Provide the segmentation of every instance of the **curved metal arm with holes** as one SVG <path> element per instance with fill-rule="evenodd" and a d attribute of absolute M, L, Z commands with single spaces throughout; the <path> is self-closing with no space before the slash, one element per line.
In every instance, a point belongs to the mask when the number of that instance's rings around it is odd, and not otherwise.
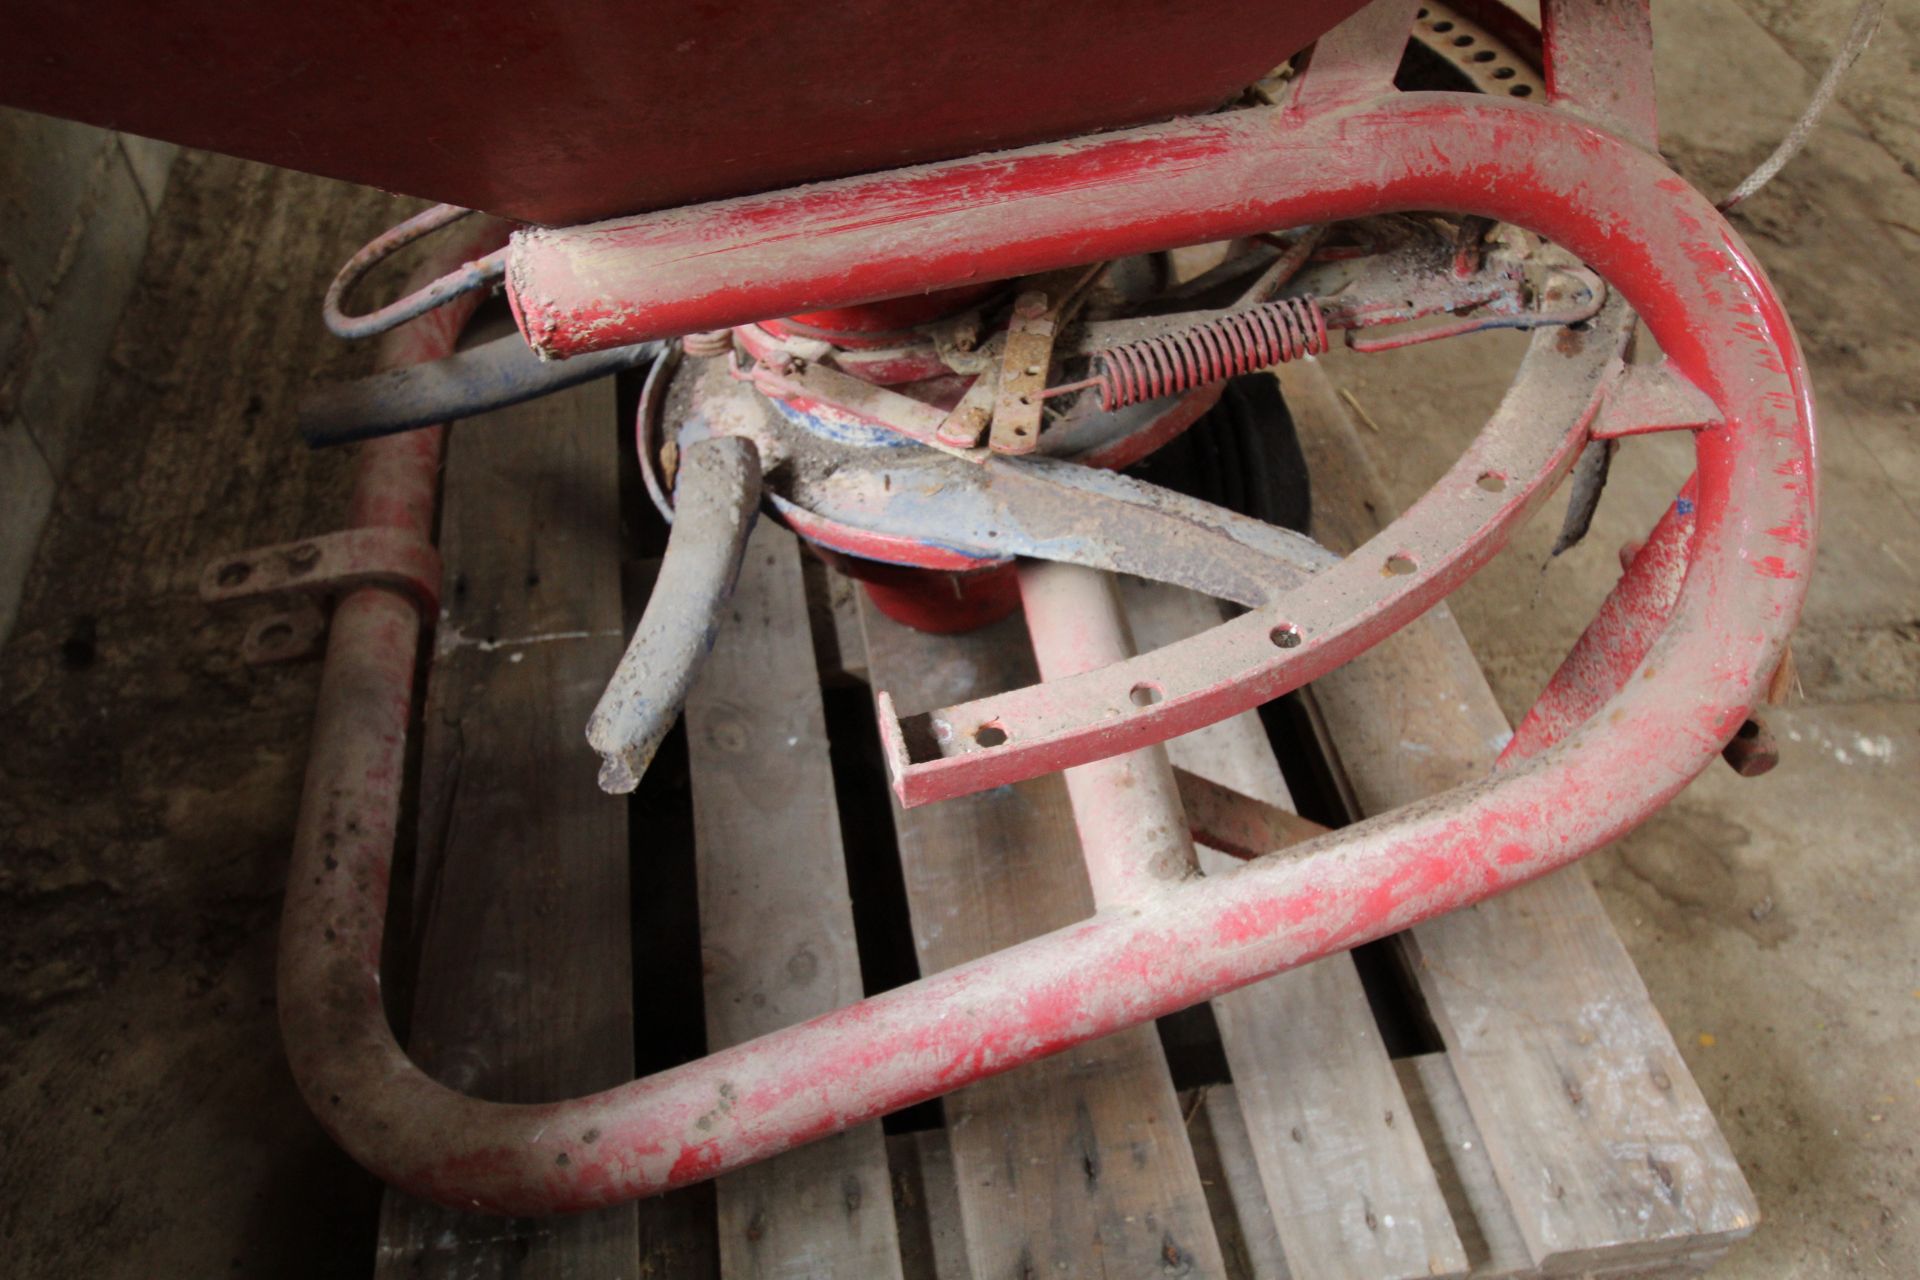
<path fill-rule="evenodd" d="M 1283 694 L 1364 651 L 1429 608 L 1493 556 L 1520 522 L 1547 498 L 1583 444 L 1634 320 L 1631 311 L 1615 300 L 1587 332 L 1544 334 L 1534 340 L 1512 391 L 1468 449 L 1422 499 L 1365 546 L 1303 579 L 1280 583 L 1245 616 L 1186 640 L 1104 668 L 902 718 L 884 698 L 880 714 L 897 796 L 908 807 L 966 794 L 1174 738 Z M 1143 683 L 1162 691 L 1162 699 L 1144 707 L 1132 705 L 1128 692 Z"/>

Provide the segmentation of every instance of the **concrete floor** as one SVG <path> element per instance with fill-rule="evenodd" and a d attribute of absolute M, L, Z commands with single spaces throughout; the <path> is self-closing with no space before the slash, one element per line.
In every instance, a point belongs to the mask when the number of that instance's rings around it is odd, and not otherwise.
<path fill-rule="evenodd" d="M 1758 781 L 1716 767 L 1637 833 L 1589 859 L 1589 870 L 1761 1201 L 1763 1226 L 1713 1274 L 1763 1278 L 1920 1274 L 1920 914 L 1920 471 L 1920 350 L 1909 300 L 1920 296 L 1920 112 L 1914 90 L 1920 23 L 1912 6 L 1895 5 L 1843 101 L 1870 109 L 1864 118 L 1836 108 L 1806 154 L 1734 217 L 1785 298 L 1809 356 L 1821 416 L 1822 522 L 1816 575 L 1795 645 L 1803 696 L 1772 716 L 1784 748 L 1781 767 Z M 1766 153 L 1800 108 L 1853 7 L 1851 1 L 1693 0 L 1656 7 L 1663 148 L 1681 171 L 1711 193 L 1727 190 Z M 1548 564 L 1554 520 L 1535 521 L 1504 557 L 1453 597 L 1453 608 L 1510 716 L 1523 713 L 1617 574 L 1617 547 L 1646 530 L 1689 470 L 1685 442 L 1654 437 L 1624 445 L 1592 536 L 1579 548 Z M 1367 439 L 1399 502 L 1411 501 L 1450 461 L 1504 386 L 1517 345 L 1494 338 L 1331 364 L 1382 430 Z"/>
<path fill-rule="evenodd" d="M 305 455 L 290 440 L 291 404 L 308 374 L 352 369 L 319 330 L 313 305 L 333 264 L 394 211 L 378 194 L 190 155 L 170 186 L 138 296 L 114 341 L 114 362 L 0 667 L 0 929 L 8 958 L 0 982 L 0 1236 L 19 1275 L 331 1275 L 364 1271 L 375 1188 L 350 1170 L 305 1115 L 280 1064 L 271 1008 L 272 936 L 316 673 L 309 667 L 249 672 L 233 657 L 240 626 L 193 603 L 191 585 L 206 557 L 327 527 L 343 500 L 341 459 Z M 1920 296 L 1920 122 L 1914 13 L 1898 8 L 1845 98 L 1804 157 L 1736 218 L 1787 299 L 1807 347 L 1823 414 L 1823 524 L 1819 568 L 1797 646 L 1804 697 L 1773 717 L 1786 749 L 1781 768 L 1759 782 L 1712 770 L 1646 828 L 1590 860 L 1595 881 L 1755 1186 L 1766 1220 L 1715 1274 L 1740 1278 L 1916 1274 L 1920 1231 L 1911 1206 L 1920 1187 L 1920 853 L 1920 440 L 1913 431 L 1920 366 L 1908 301 Z M 1851 7 L 1849 0 L 1691 0 L 1659 7 L 1664 142 L 1677 167 L 1711 191 L 1733 184 L 1791 123 Z M 1616 574 L 1615 547 L 1645 530 L 1686 472 L 1684 442 L 1650 438 L 1626 445 L 1590 541 L 1548 565 L 1544 521 L 1453 600 L 1509 714 L 1522 712 Z M 1381 430 L 1369 443 L 1402 502 L 1438 474 L 1506 381 L 1514 344 L 1492 338 L 1334 364 Z"/>

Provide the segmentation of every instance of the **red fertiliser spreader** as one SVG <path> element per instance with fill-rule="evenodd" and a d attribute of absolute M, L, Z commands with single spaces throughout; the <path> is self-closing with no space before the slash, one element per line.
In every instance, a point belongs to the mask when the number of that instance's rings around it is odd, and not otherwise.
<path fill-rule="evenodd" d="M 1777 295 L 1722 213 L 1658 153 L 1647 0 L 1545 0 L 1538 31 L 1490 0 L 1220 0 L 1212 5 L 975 3 L 963 13 L 902 4 L 351 3 L 277 7 L 100 0 L 84 16 L 42 5 L 9 16 L 0 95 L 18 105 L 442 201 L 356 254 L 325 301 L 336 333 L 382 339 L 385 373 L 318 392 L 301 421 L 311 442 L 364 441 L 346 530 L 213 565 L 206 593 L 234 596 L 305 578 L 335 587 L 324 678 L 284 912 L 279 994 L 287 1052 L 305 1098 L 338 1142 L 385 1181 L 445 1204 L 519 1216 L 586 1209 L 694 1183 L 1456 909 L 1568 864 L 1641 823 L 1728 748 L 1753 769 L 1753 721 L 1804 601 L 1817 524 L 1813 403 L 1801 354 Z M 898 803 L 923 806 L 1065 769 L 1098 911 L 1076 924 L 647 1078 L 559 1103 L 513 1106 L 466 1097 L 422 1073 L 395 1040 L 382 1005 L 379 964 L 414 691 L 441 584 L 432 533 L 443 422 L 614 371 L 647 367 L 635 430 L 643 480 L 672 531 L 652 600 L 589 725 L 580 756 L 609 792 L 631 791 L 677 716 L 726 603 L 753 520 L 775 519 L 858 580 L 887 615 L 925 630 L 964 631 L 1025 607 L 1042 682 L 946 706 L 902 705 L 878 690 L 879 730 Z M 1162 743 L 1278 697 L 1349 661 L 1428 610 L 1490 560 L 1571 471 L 1577 483 L 1561 541 L 1578 540 L 1620 438 L 1664 430 L 1690 435 L 1698 465 L 1486 777 L 1424 802 L 1200 876 Z M 1204 416 L 1231 380 L 1343 344 L 1366 353 L 1494 328 L 1530 331 L 1510 391 L 1457 461 L 1385 531 L 1343 557 L 1295 532 L 1123 474 Z M 1171 582 L 1232 604 L 1230 621 L 1135 656 L 1100 572 Z M 435 264 L 401 301 L 357 315 L 346 298 L 373 264 L 433 231 Z M 467 316 L 503 287 L 519 333 L 455 352 Z M 1226 244 L 1217 266 L 1176 279 L 1171 250 Z"/>

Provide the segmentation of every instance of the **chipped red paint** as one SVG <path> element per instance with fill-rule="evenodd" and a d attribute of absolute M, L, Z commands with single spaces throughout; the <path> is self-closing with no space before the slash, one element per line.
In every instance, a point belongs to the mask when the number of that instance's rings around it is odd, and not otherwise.
<path fill-rule="evenodd" d="M 1586 720 L 1614 694 L 1639 666 L 1666 623 L 1685 577 L 1695 525 L 1698 488 L 1697 477 L 1688 481 L 1624 571 L 1621 579 L 1518 727 L 1500 758 L 1502 764 L 1537 753 Z"/>
<path fill-rule="evenodd" d="M 955 573 L 977 572 L 1007 562 L 982 559 L 947 550 L 915 538 L 858 528 L 824 518 L 776 498 L 775 504 L 781 520 L 800 536 L 828 550 L 884 564 L 909 566 L 932 571 Z"/>
<path fill-rule="evenodd" d="M 1065 772 L 1064 779 L 1096 907 L 1104 910 L 1161 891 L 1193 875 L 1197 864 L 1166 751 L 1156 745 L 1086 763 Z M 1077 565 L 1028 559 L 1017 566 L 1019 593 L 1040 677 L 1048 681 L 1103 668 L 1133 656 L 1132 640 L 1109 574 Z M 1132 695 L 1159 696 L 1158 687 L 1134 686 Z"/>
<path fill-rule="evenodd" d="M 1418 207 L 1478 212 L 1535 227 L 1578 253 L 1633 303 L 1676 368 L 1713 400 L 1725 425 L 1699 432 L 1690 537 L 1670 531 L 1685 573 L 1630 665 L 1611 652 L 1602 674 L 1496 776 L 1217 876 L 1189 881 L 1025 943 L 643 1080 L 566 1102 L 504 1106 L 464 1097 L 422 1075 L 394 1042 L 381 1008 L 377 961 L 394 827 L 417 623 L 408 604 L 387 591 L 356 592 L 336 616 L 291 878 L 282 948 L 281 1003 L 291 1065 L 314 1111 L 355 1157 L 392 1183 L 452 1205 L 515 1215 L 585 1209 L 702 1179 L 1433 916 L 1560 867 L 1637 824 L 1711 761 L 1765 684 L 1802 602 L 1815 538 L 1813 412 L 1795 340 L 1770 289 L 1724 221 L 1650 155 L 1589 125 L 1541 108 L 1416 96 L 1358 107 L 1328 121 L 1252 112 L 757 199 L 731 211 L 693 210 L 651 223 L 655 237 L 693 228 L 784 234 L 782 252 L 716 239 L 706 260 L 660 261 L 644 235 L 597 261 L 616 277 L 634 266 L 658 305 L 545 313 L 535 332 L 592 343 L 598 321 L 701 327 L 1011 272 L 1285 225 Z M 392 492 L 431 492 L 432 453 L 423 449 L 377 484 L 363 471 L 356 511 L 393 510 Z M 1760 531 L 1804 529 L 1804 546 Z"/>

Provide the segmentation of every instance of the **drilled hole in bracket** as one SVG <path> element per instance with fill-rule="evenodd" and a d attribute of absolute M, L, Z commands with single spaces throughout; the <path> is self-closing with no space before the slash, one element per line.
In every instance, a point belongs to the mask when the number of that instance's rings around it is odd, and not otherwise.
<path fill-rule="evenodd" d="M 989 722 L 977 727 L 972 736 L 978 746 L 990 748 L 1005 744 L 1008 740 L 1008 735 L 1002 726 L 994 722 Z"/>
<path fill-rule="evenodd" d="M 1410 556 L 1403 553 L 1391 555 L 1387 560 L 1385 566 L 1388 573 L 1395 576 L 1407 576 L 1417 572 L 1417 562 Z"/>
<path fill-rule="evenodd" d="M 1165 697 L 1162 688 L 1152 683 L 1143 682 L 1133 686 L 1129 694 L 1130 700 L 1134 706 L 1144 708 L 1160 702 Z"/>
<path fill-rule="evenodd" d="M 1475 481 L 1478 488 L 1486 492 L 1493 493 L 1503 492 L 1507 484 L 1507 478 L 1502 474 L 1495 471 L 1488 471 L 1480 474 Z"/>

